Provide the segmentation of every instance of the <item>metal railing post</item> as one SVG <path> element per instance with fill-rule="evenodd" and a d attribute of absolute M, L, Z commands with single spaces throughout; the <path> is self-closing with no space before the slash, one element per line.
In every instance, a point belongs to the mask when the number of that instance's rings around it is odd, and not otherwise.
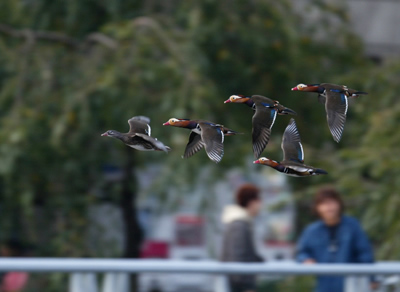
<path fill-rule="evenodd" d="M 97 282 L 97 278 L 95 273 L 71 273 L 69 279 L 69 287 L 68 291 L 71 292 L 98 292 Z"/>
<path fill-rule="evenodd" d="M 366 292 L 370 292 L 369 278 L 365 276 L 358 276 L 350 275 L 352 276 L 347 276 L 345 279 L 345 287 L 344 291 L 347 292 L 361 292 L 359 291 Z"/>
<path fill-rule="evenodd" d="M 128 292 L 130 287 L 129 286 L 129 275 L 125 273 L 106 273 L 104 276 L 102 288 L 101 292 Z"/>

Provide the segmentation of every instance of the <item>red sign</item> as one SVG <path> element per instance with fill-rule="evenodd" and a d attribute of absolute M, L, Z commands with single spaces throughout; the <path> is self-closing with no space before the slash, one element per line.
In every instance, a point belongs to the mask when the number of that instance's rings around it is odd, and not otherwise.
<path fill-rule="evenodd" d="M 140 257 L 143 258 L 168 258 L 169 256 L 169 245 L 167 242 L 159 241 L 155 241 L 149 240 L 144 243 L 141 250 L 141 254 Z"/>

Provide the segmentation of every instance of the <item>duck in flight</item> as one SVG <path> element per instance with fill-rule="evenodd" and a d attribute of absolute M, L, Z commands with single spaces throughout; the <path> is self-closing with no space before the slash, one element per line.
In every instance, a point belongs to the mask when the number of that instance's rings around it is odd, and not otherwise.
<path fill-rule="evenodd" d="M 299 84 L 291 89 L 294 91 L 315 92 L 319 94 L 318 97 L 319 102 L 325 105 L 325 108 L 327 116 L 328 126 L 332 135 L 334 140 L 338 143 L 340 142 L 343 132 L 346 120 L 346 117 L 348 109 L 348 98 L 355 98 L 368 93 L 347 88 L 348 87 L 344 85 L 339 85 L 327 83 L 322 83 L 320 84 L 310 84 L 312 85 Z"/>
<path fill-rule="evenodd" d="M 188 142 L 184 153 L 183 158 L 189 158 L 199 151 L 204 147 L 209 158 L 214 162 L 218 163 L 221 161 L 224 154 L 224 148 L 223 144 L 225 136 L 229 136 L 239 134 L 239 133 L 223 126 L 212 122 L 201 120 L 195 120 L 171 118 L 162 125 L 167 126 L 171 126 L 185 128 L 191 130 Z"/>
<path fill-rule="evenodd" d="M 253 129 L 252 130 L 252 135 L 253 151 L 255 158 L 259 158 L 270 140 L 271 130 L 274 124 L 277 115 L 288 115 L 286 114 L 296 115 L 296 112 L 282 105 L 278 101 L 259 95 L 255 95 L 248 97 L 241 95 L 233 95 L 223 103 L 240 103 L 245 104 L 254 109 L 254 114 L 252 120 Z"/>
<path fill-rule="evenodd" d="M 147 117 L 143 116 L 135 116 L 128 120 L 128 122 L 130 129 L 128 133 L 121 133 L 115 130 L 108 130 L 100 136 L 106 136 L 115 138 L 120 140 L 128 146 L 137 150 L 144 151 L 162 151 L 167 152 L 171 150 L 170 147 L 166 146 L 160 141 L 155 138 L 151 137 L 151 128 L 149 124 L 151 120 Z"/>

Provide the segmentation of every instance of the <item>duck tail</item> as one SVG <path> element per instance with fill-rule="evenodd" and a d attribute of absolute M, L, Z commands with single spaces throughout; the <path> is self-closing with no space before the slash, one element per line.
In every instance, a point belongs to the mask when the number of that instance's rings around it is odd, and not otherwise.
<path fill-rule="evenodd" d="M 369 93 L 361 91 L 356 91 L 355 94 L 360 95 L 366 95 Z"/>
<path fill-rule="evenodd" d="M 315 175 L 324 175 L 328 174 L 328 172 L 322 169 L 315 169 L 314 172 Z"/>
<path fill-rule="evenodd" d="M 360 94 L 361 95 L 366 95 L 369 93 L 361 91 L 357 91 L 353 93 L 352 92 L 351 97 L 356 98 L 358 98 Z"/>
<path fill-rule="evenodd" d="M 227 136 L 231 136 L 240 134 L 244 134 L 240 132 L 239 132 L 226 128 L 225 127 L 224 135 Z"/>
<path fill-rule="evenodd" d="M 297 115 L 297 113 L 293 110 L 289 108 L 284 107 L 280 109 L 278 109 L 278 113 L 281 115 L 289 115 L 287 114 L 293 115 Z"/>

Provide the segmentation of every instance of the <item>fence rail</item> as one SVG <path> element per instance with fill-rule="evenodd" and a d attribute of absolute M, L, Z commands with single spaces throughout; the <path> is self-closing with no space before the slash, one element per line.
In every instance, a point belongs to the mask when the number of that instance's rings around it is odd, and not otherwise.
<path fill-rule="evenodd" d="M 292 262 L 246 263 L 224 263 L 213 261 L 190 261 L 174 260 L 106 259 L 61 258 L 0 258 L 0 271 L 54 272 L 63 272 L 67 273 L 74 272 L 111 272 L 144 273 L 152 272 L 163 273 L 188 273 L 211 274 L 256 274 L 279 275 L 389 275 L 400 274 L 400 262 L 382 262 L 371 264 L 325 264 L 309 265 L 299 264 Z"/>

